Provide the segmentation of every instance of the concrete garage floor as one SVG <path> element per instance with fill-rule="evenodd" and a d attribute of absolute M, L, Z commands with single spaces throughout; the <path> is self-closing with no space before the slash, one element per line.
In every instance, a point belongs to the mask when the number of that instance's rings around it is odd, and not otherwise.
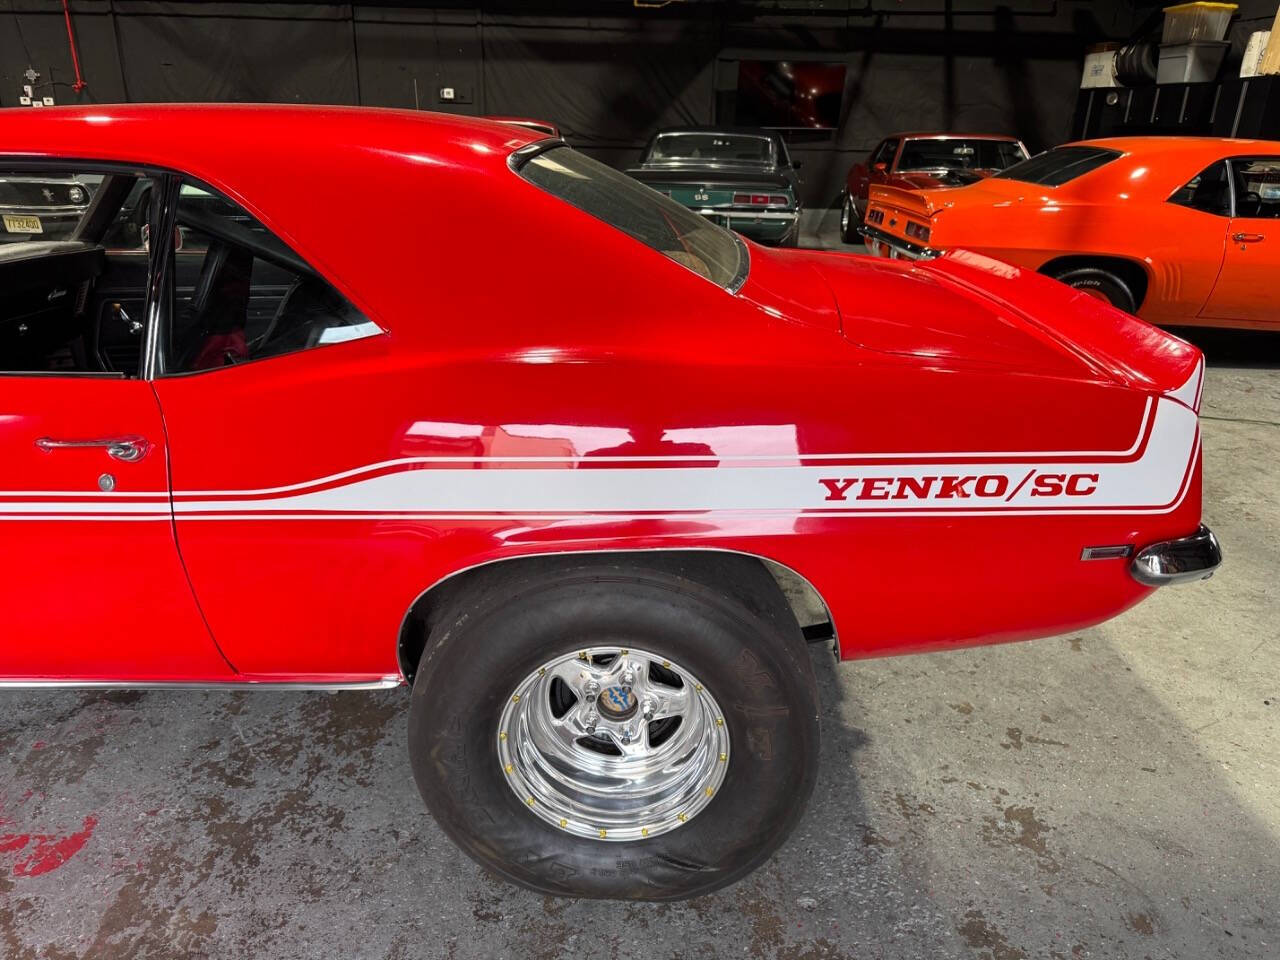
<path fill-rule="evenodd" d="M 360 694 L 161 692 L 0 692 L 0 956 L 7 960 L 85 958 L 579 957 L 948 958 L 1145 958 L 1274 957 L 1280 955 L 1280 479 L 1280 336 L 1193 333 L 1212 358 L 1205 395 L 1206 519 L 1224 541 L 1228 565 L 1210 583 L 1165 591 L 1100 629 L 1019 645 L 835 666 L 824 645 L 811 648 L 823 696 L 823 765 L 813 803 L 795 835 L 761 871 L 722 893 L 677 906 L 562 901 L 529 894 L 482 873 L 444 838 L 420 804 L 405 758 L 406 691 Z"/>

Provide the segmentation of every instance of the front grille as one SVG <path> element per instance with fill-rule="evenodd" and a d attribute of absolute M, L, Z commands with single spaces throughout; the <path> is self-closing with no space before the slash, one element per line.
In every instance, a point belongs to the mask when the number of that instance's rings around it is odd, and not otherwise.
<path fill-rule="evenodd" d="M 0 206 L 36 210 L 42 208 L 70 208 L 79 210 L 87 207 L 90 197 L 90 190 L 82 184 L 68 181 L 7 179 L 0 179 Z"/>

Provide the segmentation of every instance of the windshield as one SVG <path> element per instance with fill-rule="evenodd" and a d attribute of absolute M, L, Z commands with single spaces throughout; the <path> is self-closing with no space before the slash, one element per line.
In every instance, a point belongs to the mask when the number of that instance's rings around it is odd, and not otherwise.
<path fill-rule="evenodd" d="M 653 143 L 647 161 L 698 159 L 717 162 L 766 164 L 773 163 L 771 141 L 766 137 L 747 134 L 697 133 L 670 133 L 659 135 Z"/>
<path fill-rule="evenodd" d="M 1025 159 L 1026 155 L 1018 142 L 977 139 L 921 139 L 905 141 L 898 166 L 899 171 L 944 169 L 949 170 L 1003 170 Z"/>
<path fill-rule="evenodd" d="M 996 175 L 997 177 L 1052 187 L 1064 184 L 1111 162 L 1121 156 L 1119 152 L 1102 148 L 1081 146 L 1068 146 L 1054 149 L 1022 162 Z"/>
<path fill-rule="evenodd" d="M 721 287 L 736 289 L 745 278 L 748 266 L 744 245 L 733 234 L 637 181 L 566 146 L 555 146 L 532 155 L 516 169 L 526 180 L 612 226 Z"/>

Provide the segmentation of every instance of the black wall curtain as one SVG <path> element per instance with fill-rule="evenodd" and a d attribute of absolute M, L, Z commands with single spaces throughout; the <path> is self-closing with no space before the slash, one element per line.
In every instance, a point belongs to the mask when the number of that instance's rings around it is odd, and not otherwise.
<path fill-rule="evenodd" d="M 356 58 L 349 7 L 334 5 L 253 4 L 238 3 L 137 3 L 115 3 L 123 75 L 132 99 L 161 101 L 304 102 L 355 104 L 359 102 Z"/>
<path fill-rule="evenodd" d="M 484 75 L 486 112 L 497 114 L 517 113 L 553 118 L 572 141 L 598 147 L 635 147 L 649 132 L 660 127 L 710 122 L 715 107 L 712 71 L 718 48 L 718 32 L 701 24 L 672 21 L 633 22 L 546 27 L 533 23 L 495 23 L 484 27 Z"/>
<path fill-rule="evenodd" d="M 801 9 L 782 0 L 677 3 L 656 11 L 637 10 L 626 0 L 491 0 L 481 3 L 252 3 L 71 0 L 86 89 L 76 94 L 60 0 L 0 0 L 0 107 L 16 106 L 28 67 L 40 73 L 36 91 L 61 103 L 176 101 L 249 101 L 359 104 L 539 118 L 558 123 L 572 144 L 621 167 L 634 161 L 653 131 L 668 125 L 732 123 L 738 59 L 797 58 L 844 62 L 848 76 L 838 131 L 792 135 L 793 153 L 804 162 L 805 201 L 812 206 L 834 202 L 848 166 L 888 133 L 913 128 L 1015 133 L 1037 149 L 1067 138 L 1086 44 L 1125 35 L 1140 12 L 1133 4 L 1058 0 L 833 0 Z"/>

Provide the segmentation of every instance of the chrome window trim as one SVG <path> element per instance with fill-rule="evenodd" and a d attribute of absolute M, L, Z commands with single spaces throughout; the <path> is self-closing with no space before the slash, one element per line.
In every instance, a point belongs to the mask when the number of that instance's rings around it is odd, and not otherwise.
<path fill-rule="evenodd" d="M 730 230 L 731 235 L 739 249 L 740 255 L 738 269 L 734 276 L 724 288 L 730 295 L 736 295 L 744 286 L 749 274 L 750 266 L 750 258 L 749 249 L 746 244 L 738 234 Z"/>
<path fill-rule="evenodd" d="M 147 217 L 151 235 L 148 278 L 144 309 L 145 328 L 143 345 L 141 379 L 152 381 L 163 375 L 166 344 L 163 339 L 171 321 L 173 297 L 174 245 L 173 237 L 181 178 L 171 173 L 153 179 L 152 209 Z"/>

